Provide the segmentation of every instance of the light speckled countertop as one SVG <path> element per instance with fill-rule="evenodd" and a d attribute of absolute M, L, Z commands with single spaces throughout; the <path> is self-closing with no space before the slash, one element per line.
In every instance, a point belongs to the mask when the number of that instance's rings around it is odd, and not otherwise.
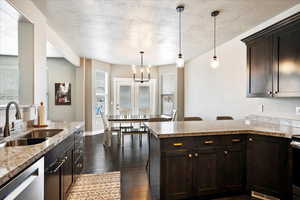
<path fill-rule="evenodd" d="M 263 122 L 244 120 L 223 120 L 217 121 L 194 121 L 154 122 L 150 122 L 146 124 L 154 135 L 158 138 L 182 137 L 191 136 L 219 135 L 236 134 L 255 134 L 271 136 L 279 137 L 290 138 L 295 135 L 300 135 L 300 127 L 296 127 L 284 125 Z"/>
<path fill-rule="evenodd" d="M 61 142 L 75 131 L 80 128 L 84 126 L 84 122 L 50 122 L 49 127 L 42 129 L 63 129 L 63 131 L 56 135 L 39 144 L 26 146 L 6 147 L 0 147 L 0 185 L 1 186 L 13 177 L 23 170 L 29 166 L 39 158 L 55 146 Z M 28 129 L 27 131 L 21 132 L 5 139 L 6 140 L 15 139 L 13 138 L 19 137 L 26 134 L 35 129 Z"/>

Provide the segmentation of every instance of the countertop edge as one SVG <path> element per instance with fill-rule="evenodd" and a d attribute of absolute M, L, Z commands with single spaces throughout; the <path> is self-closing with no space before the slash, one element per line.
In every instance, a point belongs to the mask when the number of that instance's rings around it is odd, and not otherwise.
<path fill-rule="evenodd" d="M 286 133 L 280 132 L 262 131 L 247 129 L 236 130 L 222 131 L 206 131 L 198 132 L 180 133 L 160 134 L 153 130 L 154 129 L 149 128 L 151 133 L 157 138 L 160 139 L 172 138 L 181 137 L 187 137 L 200 136 L 225 135 L 244 134 L 252 134 L 268 136 L 286 138 L 291 138 L 285 134 Z"/>
<path fill-rule="evenodd" d="M 60 138 L 55 142 L 39 152 L 14 169 L 1 177 L 0 178 L 0 188 L 4 186 L 7 183 L 14 177 L 16 176 L 21 172 L 32 164 L 52 149 L 63 141 L 77 130 L 84 127 L 86 123 L 82 122 L 78 122 L 79 124 L 71 128 L 64 128 L 64 131 L 67 131 L 68 133 L 64 135 L 64 136 Z"/>

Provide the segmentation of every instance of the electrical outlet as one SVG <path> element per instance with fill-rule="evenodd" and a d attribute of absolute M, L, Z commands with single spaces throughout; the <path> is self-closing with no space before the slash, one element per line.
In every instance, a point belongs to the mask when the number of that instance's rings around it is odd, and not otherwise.
<path fill-rule="evenodd" d="M 300 107 L 296 107 L 296 115 L 300 115 Z"/>
<path fill-rule="evenodd" d="M 260 104 L 258 108 L 259 113 L 260 112 L 264 112 L 264 104 Z"/>

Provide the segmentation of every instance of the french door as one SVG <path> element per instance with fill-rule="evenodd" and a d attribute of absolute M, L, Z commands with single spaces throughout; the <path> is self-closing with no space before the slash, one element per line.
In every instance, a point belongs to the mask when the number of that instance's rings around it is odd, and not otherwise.
<path fill-rule="evenodd" d="M 156 110 L 156 93 L 155 88 L 156 84 L 156 80 L 154 79 L 149 82 L 145 83 L 135 83 L 132 79 L 122 78 L 116 78 L 114 81 L 114 114 L 119 115 L 137 114 L 141 115 L 150 114 L 155 114 Z"/>

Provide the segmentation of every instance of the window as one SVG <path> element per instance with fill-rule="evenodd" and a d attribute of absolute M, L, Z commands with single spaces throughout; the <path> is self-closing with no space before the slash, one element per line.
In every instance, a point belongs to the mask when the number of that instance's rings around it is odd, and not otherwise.
<path fill-rule="evenodd" d="M 107 80 L 106 73 L 102 71 L 96 71 L 95 80 L 95 90 L 96 96 L 95 94 L 96 100 L 96 116 L 100 116 L 100 112 L 107 114 L 107 110 L 106 106 L 107 102 L 107 88 L 106 90 L 107 84 L 106 85 Z"/>
<path fill-rule="evenodd" d="M 174 74 L 169 73 L 167 74 L 162 74 L 161 77 L 161 95 L 160 99 L 161 105 L 161 114 L 169 115 L 172 114 L 172 110 L 174 109 L 175 105 L 175 101 L 176 83 L 176 75 Z"/>
<path fill-rule="evenodd" d="M 103 127 L 101 116 L 101 112 L 105 114 L 104 115 L 108 114 L 108 76 L 106 72 L 99 70 L 95 70 L 94 83 L 95 91 L 94 89 L 95 94 L 94 98 L 95 98 L 94 102 L 95 108 L 94 106 L 95 112 L 94 110 L 94 115 L 93 120 L 94 118 L 93 129 L 94 131 L 98 131 L 104 128 Z"/>

